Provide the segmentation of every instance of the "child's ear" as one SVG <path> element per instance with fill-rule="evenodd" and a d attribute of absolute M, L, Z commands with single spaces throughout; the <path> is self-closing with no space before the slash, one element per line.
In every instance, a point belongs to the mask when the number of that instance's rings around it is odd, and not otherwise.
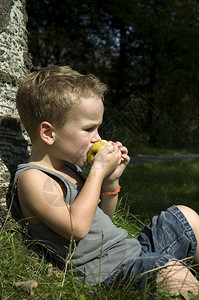
<path fill-rule="evenodd" d="M 40 124 L 40 136 L 41 138 L 46 144 L 51 145 L 54 143 L 54 128 L 49 122 L 45 121 Z"/>

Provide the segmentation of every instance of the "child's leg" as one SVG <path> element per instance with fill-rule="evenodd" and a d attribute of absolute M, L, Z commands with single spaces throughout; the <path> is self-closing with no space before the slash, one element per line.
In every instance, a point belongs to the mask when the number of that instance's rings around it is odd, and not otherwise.
<path fill-rule="evenodd" d="M 187 267 L 177 261 L 170 261 L 159 273 L 157 279 L 157 283 L 163 288 L 169 290 L 176 295 L 182 295 L 185 299 L 189 299 L 188 292 L 192 292 L 194 295 L 198 295 L 199 289 L 199 282 Z M 197 242 L 197 248 L 194 261 L 194 264 L 199 264 L 199 215 L 193 210 L 188 207 L 179 205 L 178 208 L 182 211 L 192 228 L 195 234 Z"/>
<path fill-rule="evenodd" d="M 188 291 L 192 292 L 193 294 L 198 295 L 199 283 L 190 270 L 183 264 L 179 261 L 185 260 L 185 263 L 192 261 L 197 251 L 197 239 L 199 242 L 199 234 L 196 232 L 199 224 L 199 216 L 192 210 L 183 206 L 178 207 L 172 206 L 166 211 L 161 212 L 160 216 L 155 216 L 152 220 L 151 226 L 145 226 L 138 237 L 142 250 L 139 258 L 132 259 L 121 267 L 107 282 L 109 285 L 121 283 L 124 284 L 129 284 L 130 279 L 139 289 L 143 289 L 149 283 L 156 278 L 158 285 L 165 289 L 169 290 L 173 293 L 184 295 L 185 299 L 188 299 Z M 158 276 L 156 277 L 157 273 L 153 272 L 154 268 L 159 270 Z M 198 252 L 196 256 L 196 261 L 198 261 Z M 140 277 L 137 275 L 143 275 Z"/>
<path fill-rule="evenodd" d="M 184 265 L 177 261 L 170 261 L 159 273 L 157 279 L 157 284 L 162 288 L 169 291 L 173 295 L 182 295 L 185 299 L 189 300 L 188 292 L 190 292 L 195 295 L 198 295 L 199 289 L 199 283 L 198 281 L 188 268 Z"/>
<path fill-rule="evenodd" d="M 195 234 L 197 242 L 197 248 L 194 260 L 194 264 L 199 264 L 199 216 L 195 211 L 188 207 L 181 205 L 178 206 L 178 207 L 183 213 L 187 219 L 193 230 Z M 198 268 L 199 270 L 199 265 Z"/>

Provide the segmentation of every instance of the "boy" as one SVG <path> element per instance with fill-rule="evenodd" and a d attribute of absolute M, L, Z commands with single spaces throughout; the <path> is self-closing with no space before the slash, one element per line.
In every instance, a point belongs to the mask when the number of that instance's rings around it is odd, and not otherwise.
<path fill-rule="evenodd" d="M 94 75 L 82 75 L 68 67 L 49 66 L 38 72 L 33 73 L 27 76 L 19 88 L 16 100 L 19 113 L 22 121 L 32 141 L 32 149 L 29 162 L 19 166 L 15 178 L 16 191 L 13 205 L 32 236 L 50 249 L 58 263 L 67 263 L 71 260 L 74 273 L 88 284 L 95 285 L 100 281 L 107 285 L 126 283 L 132 280 L 139 289 L 146 287 L 147 271 L 166 265 L 158 274 L 156 280 L 158 284 L 174 293 L 181 294 L 188 300 L 188 290 L 198 295 L 198 282 L 190 270 L 179 261 L 189 257 L 187 261 L 199 263 L 199 249 L 196 244 L 199 237 L 199 217 L 193 210 L 183 206 L 178 207 L 173 206 L 158 217 L 153 218 L 151 227 L 145 227 L 137 239 L 127 239 L 127 234 L 125 230 L 114 226 L 111 220 L 116 208 L 120 188 L 119 179 L 130 160 L 127 149 L 120 142 L 116 142 L 104 148 L 97 153 L 87 178 L 85 178 L 80 168 L 87 164 L 87 153 L 93 143 L 99 140 L 98 128 L 102 122 L 104 109 L 103 104 L 103 98 L 107 88 Z M 145 275 L 136 277 L 144 271 Z"/>

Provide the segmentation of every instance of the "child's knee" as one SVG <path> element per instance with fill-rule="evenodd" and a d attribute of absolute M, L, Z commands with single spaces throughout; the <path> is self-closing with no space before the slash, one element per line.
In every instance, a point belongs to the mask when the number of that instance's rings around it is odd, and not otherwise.
<path fill-rule="evenodd" d="M 199 261 L 199 215 L 192 209 L 186 206 L 182 205 L 180 205 L 176 206 L 180 209 L 185 216 L 193 230 L 194 233 L 197 241 L 197 249 L 196 254 L 198 257 L 197 256 L 197 261 Z"/>
<path fill-rule="evenodd" d="M 199 216 L 194 210 L 187 206 L 181 205 L 177 205 L 177 206 L 182 212 L 185 216 L 189 223 L 193 229 L 194 230 L 199 228 Z"/>

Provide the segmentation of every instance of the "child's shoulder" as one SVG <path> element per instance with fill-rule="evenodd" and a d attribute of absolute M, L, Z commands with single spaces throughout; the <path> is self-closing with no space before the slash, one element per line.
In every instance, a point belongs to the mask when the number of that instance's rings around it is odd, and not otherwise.
<path fill-rule="evenodd" d="M 33 189 L 37 187 L 37 188 L 42 185 L 43 185 L 44 182 L 50 178 L 48 174 L 44 172 L 43 173 L 40 169 L 34 168 L 29 168 L 22 171 L 18 178 L 18 183 L 19 187 L 20 185 L 24 186 L 22 187 L 29 186 L 29 188 Z"/>
<path fill-rule="evenodd" d="M 16 177 L 23 178 L 31 178 L 45 178 L 54 175 L 58 174 L 59 173 L 55 171 L 57 170 L 53 170 L 50 168 L 48 168 L 40 165 L 28 163 L 26 164 L 22 164 L 18 166 L 18 168 L 17 172 L 18 176 Z"/>
<path fill-rule="evenodd" d="M 49 169 L 38 165 L 29 164 L 25 164 L 20 166 L 19 165 L 18 174 L 18 180 L 17 178 L 18 183 L 18 187 L 22 187 L 23 189 L 27 189 L 31 191 L 42 189 L 46 186 L 50 184 L 50 185 L 55 184 L 54 182 L 56 182 L 56 186 L 57 185 L 57 181 L 55 180 L 56 174 L 56 173 Z"/>
<path fill-rule="evenodd" d="M 63 182 L 67 181 L 72 183 L 73 184 L 77 185 L 82 186 L 84 182 L 84 176 L 80 168 L 79 168 L 75 165 L 70 164 L 66 163 L 61 171 L 39 165 L 33 164 L 28 164 L 20 165 L 18 171 L 18 182 L 25 183 L 25 185 L 34 184 L 38 187 L 49 184 L 52 185 L 52 182 L 57 185 L 58 182 L 63 184 Z"/>
<path fill-rule="evenodd" d="M 44 169 L 42 166 L 26 163 L 28 164 L 22 164 L 18 166 L 18 170 L 19 176 L 20 178 L 24 178 L 34 176 L 36 175 L 40 177 L 47 176 L 45 172 L 44 171 L 43 173 Z"/>
<path fill-rule="evenodd" d="M 23 171 L 20 175 L 18 179 L 18 193 L 20 198 L 22 202 L 24 201 L 32 203 L 34 198 L 34 202 L 37 202 L 38 198 L 41 201 L 46 194 L 51 194 L 57 197 L 63 194 L 63 185 L 61 185 L 59 181 L 49 174 L 38 168 L 28 168 Z"/>

